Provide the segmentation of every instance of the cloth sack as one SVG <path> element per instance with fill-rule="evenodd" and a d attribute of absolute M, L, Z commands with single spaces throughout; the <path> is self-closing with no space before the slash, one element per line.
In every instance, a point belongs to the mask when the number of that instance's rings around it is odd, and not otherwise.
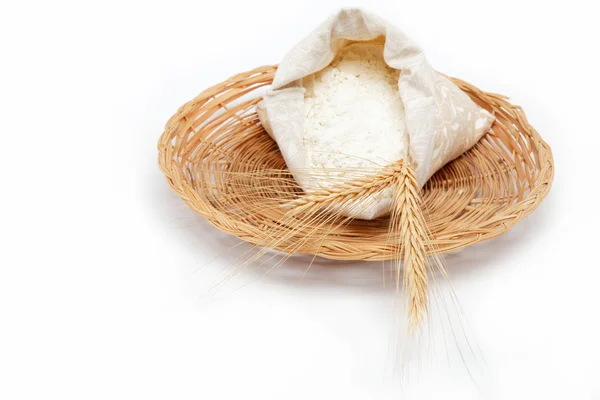
<path fill-rule="evenodd" d="M 408 154 L 405 160 L 414 170 L 420 188 L 438 170 L 473 146 L 489 130 L 494 118 L 491 114 L 477 105 L 452 82 L 435 71 L 428 62 L 421 48 L 401 31 L 383 19 L 362 9 L 351 8 L 339 10 L 289 51 L 279 65 L 271 87 L 257 107 L 259 117 L 266 130 L 277 143 L 291 173 L 305 192 L 309 193 L 317 187 L 308 170 L 303 143 L 304 116 L 303 111 L 305 90 L 302 86 L 302 79 L 321 70 L 330 64 L 340 49 L 352 43 L 382 39 L 384 44 L 384 60 L 389 67 L 400 70 L 398 89 L 404 108 L 406 128 L 409 143 Z M 391 205 L 391 191 L 371 200 L 369 206 L 354 217 L 365 219 L 373 219 L 389 212 Z"/>

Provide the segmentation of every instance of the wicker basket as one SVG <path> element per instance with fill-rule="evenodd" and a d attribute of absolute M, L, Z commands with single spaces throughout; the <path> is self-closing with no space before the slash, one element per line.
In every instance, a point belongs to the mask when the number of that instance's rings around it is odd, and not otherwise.
<path fill-rule="evenodd" d="M 159 164 L 173 190 L 195 211 L 220 229 L 258 246 L 268 246 L 287 253 L 305 253 L 338 260 L 389 260 L 397 257 L 399 243 L 389 240 L 389 218 L 385 217 L 372 221 L 360 220 L 317 225 L 305 224 L 301 216 L 292 221 L 286 215 L 285 203 L 298 198 L 302 192 L 289 173 L 276 144 L 265 132 L 258 120 L 255 108 L 260 99 L 255 90 L 271 83 L 277 66 L 267 66 L 237 75 L 205 91 L 181 107 L 168 122 L 159 142 Z M 480 106 L 495 114 L 497 119 L 489 132 L 470 150 L 435 174 L 422 189 L 423 211 L 432 240 L 428 247 L 429 254 L 452 251 L 502 234 L 535 209 L 549 191 L 553 178 L 553 160 L 550 148 L 529 124 L 521 108 L 510 104 L 505 97 L 484 92 L 461 80 L 451 79 Z"/>

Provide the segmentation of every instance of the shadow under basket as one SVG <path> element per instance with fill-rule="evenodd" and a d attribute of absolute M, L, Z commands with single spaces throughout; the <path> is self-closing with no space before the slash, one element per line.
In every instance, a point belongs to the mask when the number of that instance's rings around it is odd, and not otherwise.
<path fill-rule="evenodd" d="M 386 217 L 370 221 L 357 219 L 341 222 L 334 219 L 325 224 L 311 224 L 301 213 L 290 218 L 286 204 L 299 198 L 303 193 L 289 172 L 276 144 L 261 126 L 255 108 L 261 98 L 258 89 L 271 83 L 277 66 L 267 66 L 239 74 L 206 90 L 182 107 L 168 122 L 159 142 L 159 165 L 170 185 L 188 206 L 219 229 L 258 246 L 270 247 L 283 252 L 311 254 L 338 260 L 390 260 L 398 257 L 400 241 L 390 240 L 390 220 Z M 461 80 L 449 78 L 479 105 L 496 115 L 496 120 L 488 133 L 471 149 L 441 169 L 426 183 L 421 192 L 423 214 L 431 239 L 427 249 L 428 254 L 449 252 L 500 235 L 534 210 L 549 191 L 553 178 L 553 160 L 551 150 L 534 128 L 529 125 L 521 108 L 510 104 L 504 96 L 484 92 Z"/>

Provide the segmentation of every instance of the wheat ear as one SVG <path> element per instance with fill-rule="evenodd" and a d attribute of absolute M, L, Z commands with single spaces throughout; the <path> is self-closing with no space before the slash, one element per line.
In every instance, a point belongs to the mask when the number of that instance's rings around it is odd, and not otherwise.
<path fill-rule="evenodd" d="M 303 212 L 309 220 L 313 214 L 314 222 L 322 218 L 325 212 L 335 214 L 356 208 L 357 202 L 365 201 L 371 195 L 390 187 L 395 186 L 389 230 L 390 237 L 399 242 L 393 246 L 397 248 L 396 261 L 396 288 L 406 293 L 409 334 L 415 333 L 421 328 L 428 314 L 428 265 L 427 246 L 430 241 L 427 228 L 421 207 L 422 203 L 418 184 L 413 168 L 401 161 L 385 167 L 376 174 L 366 176 L 339 184 L 332 188 L 315 190 L 285 204 L 290 210 L 287 215 L 290 218 Z M 348 216 L 337 223 L 346 223 L 353 218 Z M 332 221 L 328 218 L 323 223 Z M 404 266 L 400 268 L 403 260 Z"/>
<path fill-rule="evenodd" d="M 367 174 L 363 177 L 358 177 L 346 182 L 341 182 L 331 188 L 314 190 L 297 198 L 285 204 L 285 208 L 290 208 L 293 215 L 302 212 L 311 212 L 320 209 L 332 210 L 335 205 L 345 204 L 367 198 L 370 195 L 381 191 L 393 184 L 401 170 L 403 162 L 401 160 L 396 163 L 388 165 L 375 174 Z"/>
<path fill-rule="evenodd" d="M 399 239 L 396 269 L 396 286 L 399 291 L 401 282 L 407 297 L 408 329 L 410 333 L 415 333 L 421 328 L 428 313 L 428 304 L 427 249 L 426 245 L 429 241 L 429 236 L 421 206 L 421 200 L 419 188 L 414 171 L 410 166 L 403 164 L 396 178 L 390 225 L 390 236 Z M 402 280 L 400 274 L 400 263 L 402 259 L 404 262 Z"/>

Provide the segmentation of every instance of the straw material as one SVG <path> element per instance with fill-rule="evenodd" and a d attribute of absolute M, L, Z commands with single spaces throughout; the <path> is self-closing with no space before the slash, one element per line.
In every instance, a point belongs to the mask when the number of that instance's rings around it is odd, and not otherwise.
<path fill-rule="evenodd" d="M 412 320 L 418 323 L 426 312 L 427 299 L 418 297 L 425 292 L 427 275 L 423 271 L 423 256 L 448 252 L 500 235 L 534 210 L 550 190 L 553 177 L 553 160 L 550 148 L 528 123 L 521 108 L 510 104 L 506 97 L 484 92 L 459 79 L 451 79 L 478 104 L 494 114 L 497 118 L 490 131 L 470 150 L 435 174 L 420 192 L 411 181 L 412 171 L 400 162 L 377 171 L 349 171 L 348 178 L 333 190 L 323 190 L 304 195 L 289 172 L 275 142 L 267 135 L 258 120 L 255 107 L 260 99 L 257 89 L 271 83 L 277 66 L 267 66 L 237 75 L 205 91 L 183 106 L 168 122 L 159 142 L 159 165 L 171 187 L 191 208 L 218 228 L 255 245 L 282 251 L 289 254 L 305 253 L 338 260 L 405 260 L 403 284 L 409 287 L 410 307 L 415 307 Z M 385 217 L 370 221 L 340 217 L 332 210 L 342 207 L 355 207 L 363 199 L 395 184 L 393 218 Z M 421 286 L 418 290 L 410 290 L 411 285 Z M 406 219 L 409 214 L 413 218 L 412 225 Z"/>
<path fill-rule="evenodd" d="M 397 237 L 398 250 L 396 258 L 397 262 L 394 269 L 396 273 L 396 292 L 400 290 L 400 270 L 404 271 L 402 282 L 402 286 L 407 294 L 409 332 L 413 333 L 421 327 L 428 313 L 428 276 L 429 270 L 426 245 L 431 241 L 423 214 L 420 194 L 415 173 L 408 165 L 402 164 L 396 179 L 389 232 L 391 237 Z M 404 260 L 404 268 L 400 269 L 400 260 Z"/>

